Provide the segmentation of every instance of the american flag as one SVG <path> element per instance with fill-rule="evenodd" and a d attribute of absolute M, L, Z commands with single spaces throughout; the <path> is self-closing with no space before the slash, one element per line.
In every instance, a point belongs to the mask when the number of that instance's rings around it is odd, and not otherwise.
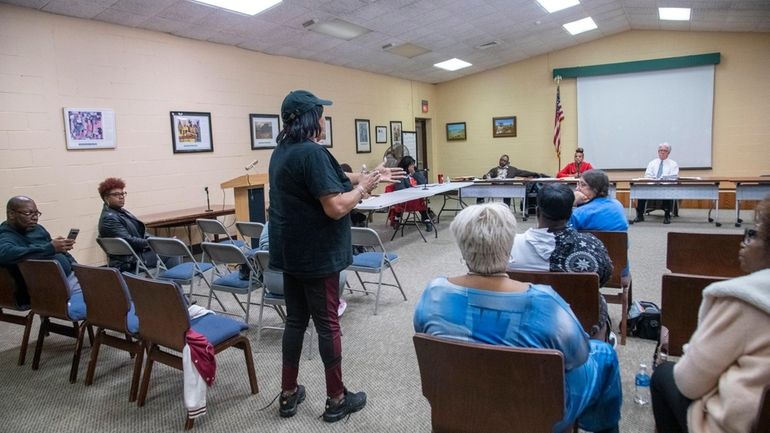
<path fill-rule="evenodd" d="M 564 119 L 564 112 L 563 112 L 560 100 L 560 89 L 557 84 L 556 103 L 554 123 L 553 143 L 557 156 L 560 156 L 561 134 L 561 123 Z"/>

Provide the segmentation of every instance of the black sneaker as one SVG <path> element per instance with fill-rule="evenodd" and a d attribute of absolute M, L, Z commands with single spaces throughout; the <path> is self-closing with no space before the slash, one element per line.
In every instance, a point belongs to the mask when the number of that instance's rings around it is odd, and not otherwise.
<path fill-rule="evenodd" d="M 429 220 L 425 220 L 424 222 L 426 227 L 426 231 L 429 232 L 431 232 L 433 229 L 433 225 L 431 221 Z"/>
<path fill-rule="evenodd" d="M 365 392 L 351 393 L 345 387 L 344 392 L 344 398 L 337 403 L 332 403 L 331 399 L 327 399 L 326 408 L 323 414 L 323 420 L 326 422 L 336 422 L 351 414 L 360 410 L 366 406 L 366 396 Z"/>
<path fill-rule="evenodd" d="M 284 396 L 281 394 L 279 402 L 279 413 L 281 417 L 290 417 L 294 416 L 297 412 L 298 405 L 304 401 L 306 395 L 305 391 L 305 387 L 302 385 L 298 385 L 296 392 L 288 396 Z"/>

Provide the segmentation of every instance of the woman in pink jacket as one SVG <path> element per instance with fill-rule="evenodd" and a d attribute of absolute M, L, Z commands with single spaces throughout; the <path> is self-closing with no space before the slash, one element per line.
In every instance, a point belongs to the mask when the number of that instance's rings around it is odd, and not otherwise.
<path fill-rule="evenodd" d="M 750 432 L 755 419 L 763 389 L 770 381 L 770 311 L 770 195 L 758 205 L 755 213 L 756 229 L 747 229 L 739 256 L 742 268 L 748 275 L 712 284 L 703 290 L 703 298 L 698 315 L 698 326 L 691 338 L 680 361 L 675 364 L 670 362 L 660 365 L 653 374 L 651 391 L 654 417 L 659 433 L 680 432 L 703 433 L 722 432 Z"/>

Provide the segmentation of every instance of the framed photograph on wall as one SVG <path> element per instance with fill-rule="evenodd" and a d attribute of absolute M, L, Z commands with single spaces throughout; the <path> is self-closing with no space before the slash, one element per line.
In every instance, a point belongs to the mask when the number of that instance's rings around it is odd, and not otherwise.
<path fill-rule="evenodd" d="M 402 129 L 402 121 L 390 121 L 391 137 L 391 143 L 393 146 L 402 144 L 402 135 L 401 137 Z"/>
<path fill-rule="evenodd" d="M 493 138 L 502 137 L 516 137 L 517 133 L 516 116 L 508 116 L 504 117 L 493 117 Z"/>
<path fill-rule="evenodd" d="M 205 112 L 185 112 L 178 111 L 170 113 L 173 153 L 180 153 L 205 152 L 213 152 L 213 142 L 211 122 L 211 113 Z"/>
<path fill-rule="evenodd" d="M 115 135 L 115 115 L 113 109 L 93 108 L 67 108 L 63 108 L 64 122 L 67 150 L 111 148 L 116 148 Z"/>
<path fill-rule="evenodd" d="M 376 143 L 387 143 L 387 127 L 385 126 L 376 126 Z"/>
<path fill-rule="evenodd" d="M 252 114 L 249 115 L 250 121 L 251 145 L 251 149 L 264 149 L 275 148 L 277 145 L 276 139 L 280 130 L 280 121 L 278 115 L 266 114 Z"/>
<path fill-rule="evenodd" d="M 454 123 L 446 123 L 446 129 L 447 141 L 463 141 L 467 139 L 466 122 L 456 122 Z"/>
<path fill-rule="evenodd" d="M 322 146 L 329 148 L 333 147 L 333 140 L 332 121 L 332 117 L 328 116 L 325 116 L 325 125 L 323 133 L 318 142 Z"/>
<path fill-rule="evenodd" d="M 371 153 L 370 128 L 370 124 L 368 119 L 355 119 L 356 145 L 356 153 Z"/>

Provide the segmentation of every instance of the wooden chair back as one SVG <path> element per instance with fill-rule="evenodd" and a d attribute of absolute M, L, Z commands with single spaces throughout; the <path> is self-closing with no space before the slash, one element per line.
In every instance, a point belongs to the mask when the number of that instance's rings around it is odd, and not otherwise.
<path fill-rule="evenodd" d="M 697 326 L 698 311 L 702 300 L 702 290 L 711 283 L 727 279 L 722 277 L 718 277 L 698 275 L 675 274 L 663 274 L 662 278 L 661 309 L 661 323 L 669 330 L 668 352 L 671 356 L 682 356 L 682 346 L 687 343 Z"/>
<path fill-rule="evenodd" d="M 696 233 L 668 232 L 667 242 L 666 266 L 673 273 L 715 276 L 722 277 L 734 277 L 745 275 L 740 266 L 738 255 L 743 238 L 743 234 L 709 233 Z"/>
<path fill-rule="evenodd" d="M 190 326 L 188 311 L 180 291 L 174 283 L 160 280 L 154 280 L 125 273 L 123 276 L 135 306 L 136 314 L 139 320 L 139 333 L 142 339 L 181 352 L 186 343 L 185 336 Z"/>
<path fill-rule="evenodd" d="M 27 289 L 29 293 L 32 310 L 40 316 L 53 317 L 64 320 L 70 321 L 67 306 L 69 298 L 69 292 L 66 278 L 60 264 L 55 260 L 28 260 L 18 264 L 20 270 L 27 285 Z"/>
<path fill-rule="evenodd" d="M 591 328 L 599 322 L 599 276 L 595 273 L 580 273 L 533 271 L 508 271 L 509 277 L 518 281 L 549 285 L 567 302 L 586 332 L 590 334 Z"/>
<path fill-rule="evenodd" d="M 628 236 L 627 232 L 614 231 L 583 231 L 595 236 L 604 244 L 613 263 L 613 270 L 611 278 L 603 287 L 616 289 L 620 292 L 610 293 L 604 293 L 604 297 L 607 303 L 616 304 L 620 304 L 621 308 L 620 339 L 620 344 L 625 345 L 628 332 L 628 308 L 633 299 L 633 282 L 630 281 L 628 287 L 623 287 L 622 280 L 622 273 L 628 264 Z"/>
<path fill-rule="evenodd" d="M 432 432 L 437 433 L 484 432 L 488 433 L 551 432 L 555 424 L 564 417 L 564 365 L 562 353 L 551 349 L 532 349 L 469 343 L 421 334 L 413 336 L 419 367 L 423 393 L 431 404 Z"/>
<path fill-rule="evenodd" d="M 758 410 L 758 414 L 751 433 L 766 433 L 770 432 L 770 385 L 766 385 L 764 389 Z"/>
<path fill-rule="evenodd" d="M 10 270 L 6 267 L 0 265 L 0 308 L 3 308 L 15 310 L 19 310 L 20 306 L 18 302 L 18 293 L 21 289 L 20 285 L 14 277 Z"/>
<path fill-rule="evenodd" d="M 22 288 L 20 282 L 16 279 L 8 268 L 0 266 L 0 321 L 24 326 L 24 330 L 22 338 L 19 357 L 17 363 L 19 365 L 23 365 L 26 358 L 26 354 L 34 313 L 30 309 L 28 303 L 28 296 L 25 289 Z M 3 309 L 21 312 L 26 312 L 26 315 L 11 314 L 7 314 Z M 24 300 L 20 306 L 19 290 L 24 290 L 22 297 Z"/>
<path fill-rule="evenodd" d="M 123 278 L 117 269 L 106 267 L 98 267 L 74 264 L 73 269 L 80 283 L 87 309 L 87 320 L 92 325 L 128 334 L 126 318 L 130 307 L 129 295 Z"/>
<path fill-rule="evenodd" d="M 621 288 L 621 280 L 622 272 L 628 264 L 628 237 L 626 232 L 614 231 L 584 231 L 582 232 L 591 234 L 598 238 L 604 245 L 608 252 L 613 264 L 613 271 L 610 280 L 606 283 L 604 287 L 617 288 Z"/>

